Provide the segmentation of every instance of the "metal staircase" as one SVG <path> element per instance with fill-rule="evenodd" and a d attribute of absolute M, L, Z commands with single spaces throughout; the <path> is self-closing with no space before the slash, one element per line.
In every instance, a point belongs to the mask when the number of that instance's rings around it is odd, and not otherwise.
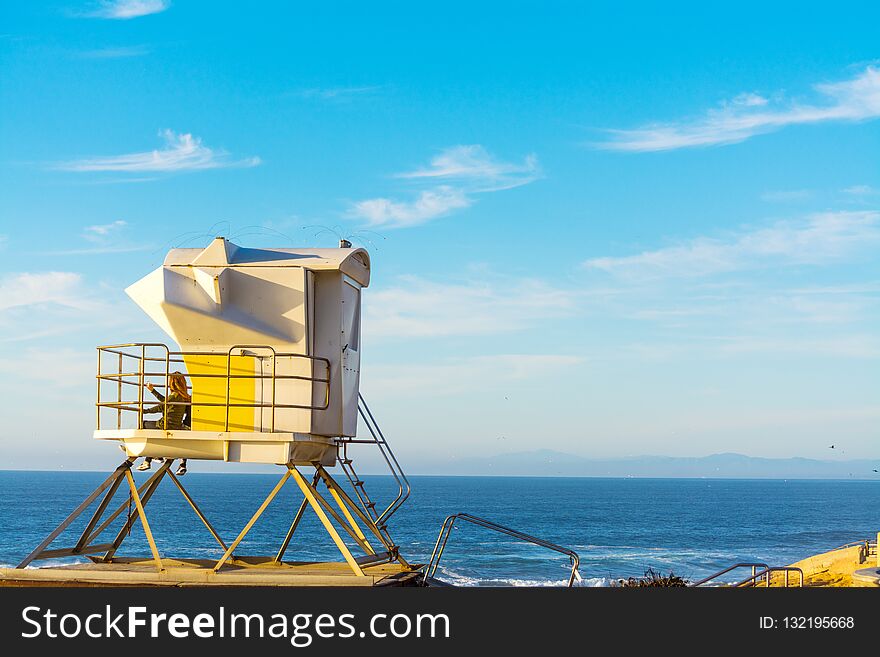
<path fill-rule="evenodd" d="M 370 438 L 339 438 L 337 441 L 341 448 L 339 462 L 362 508 L 378 529 L 393 547 L 397 548 L 387 531 L 387 523 L 391 516 L 401 508 L 411 493 L 411 486 L 404 472 L 392 451 L 385 437 L 362 395 L 359 394 L 358 411 L 370 434 Z M 372 444 L 377 447 L 397 485 L 398 491 L 395 497 L 380 513 L 377 509 L 377 504 L 370 496 L 365 487 L 365 482 L 358 474 L 348 453 L 348 447 L 352 444 Z"/>

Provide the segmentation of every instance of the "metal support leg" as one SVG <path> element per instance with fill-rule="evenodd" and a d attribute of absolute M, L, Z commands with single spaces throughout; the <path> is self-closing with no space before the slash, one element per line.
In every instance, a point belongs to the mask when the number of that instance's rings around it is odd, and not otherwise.
<path fill-rule="evenodd" d="M 391 540 L 389 536 L 384 535 L 378 528 L 373 520 L 366 515 L 359 506 L 338 484 L 333 478 L 322 466 L 317 465 L 317 472 L 331 491 L 334 491 L 341 499 L 349 510 L 355 514 L 385 548 L 389 552 L 394 554 L 398 562 L 406 568 L 409 564 L 397 553 L 397 549 Z"/>
<path fill-rule="evenodd" d="M 163 564 L 154 540 L 144 509 L 142 502 L 132 475 L 129 468 L 125 473 L 130 489 L 131 494 L 134 500 L 152 553 L 159 573 L 164 572 Z"/>
<path fill-rule="evenodd" d="M 141 508 L 145 507 L 156 490 L 163 477 L 167 472 L 173 461 L 168 460 L 163 463 L 154 476 L 150 478 L 143 495 L 136 486 L 135 491 L 138 495 L 138 498 L 141 502 Z M 141 515 L 141 510 L 137 508 L 137 512 L 126 520 L 113 542 L 112 547 L 101 559 L 102 562 L 109 562 L 121 545 L 134 523 Z M 132 495 L 133 500 L 136 496 Z"/>
<path fill-rule="evenodd" d="M 117 508 L 86 540 L 86 544 L 89 545 L 102 533 L 103 533 L 122 512 L 126 510 L 128 503 L 123 501 Z M 160 476 L 161 472 L 157 471 L 146 481 L 138 488 L 138 493 L 143 496 L 146 490 L 152 486 L 156 478 Z"/>
<path fill-rule="evenodd" d="M 318 492 L 313 486 L 311 490 L 315 499 L 324 509 L 348 534 L 358 545 L 362 549 L 369 555 L 375 554 L 370 545 L 362 538 L 362 534 L 357 526 L 353 529 Z"/>
<path fill-rule="evenodd" d="M 296 513 L 286 536 L 274 560 L 274 563 L 280 563 L 288 547 L 294 533 L 295 532 L 308 504 L 309 503 L 304 497 Z M 319 479 L 319 475 L 317 471 L 311 485 L 315 487 Z"/>
<path fill-rule="evenodd" d="M 293 466 L 289 464 L 289 473 L 291 474 L 326 530 L 331 537 L 356 576 L 362 577 L 366 576 L 360 566 L 354 558 L 350 551 L 321 507 L 315 496 L 314 491 L 299 471 Z"/>
<path fill-rule="evenodd" d="M 74 552 L 78 552 L 85 548 L 88 544 L 87 539 L 97 523 L 103 515 L 106 509 L 119 487 L 123 480 L 124 476 L 119 476 L 112 484 L 79 538 L 73 550 Z"/>
<path fill-rule="evenodd" d="M 348 525 L 352 528 L 363 547 L 369 554 L 375 554 L 375 551 L 372 547 L 342 499 L 334 488 L 327 486 L 328 490 L 347 521 Z"/>
<path fill-rule="evenodd" d="M 287 470 L 278 483 L 265 500 L 240 533 L 213 568 L 213 572 L 217 572 L 232 554 L 237 546 L 244 538 L 277 494 L 291 475 L 290 470 Z"/>
<path fill-rule="evenodd" d="M 226 550 L 227 546 L 207 518 L 202 512 L 198 506 L 185 489 L 173 472 L 169 470 L 167 474 L 190 505 L 195 512 L 205 525 L 211 534 L 224 550 Z"/>
<path fill-rule="evenodd" d="M 59 535 L 89 506 L 109 487 L 112 485 L 130 469 L 132 462 L 131 460 L 126 460 L 92 493 L 29 554 L 25 558 L 16 568 L 24 568 L 34 560 L 38 558 L 45 548 Z"/>

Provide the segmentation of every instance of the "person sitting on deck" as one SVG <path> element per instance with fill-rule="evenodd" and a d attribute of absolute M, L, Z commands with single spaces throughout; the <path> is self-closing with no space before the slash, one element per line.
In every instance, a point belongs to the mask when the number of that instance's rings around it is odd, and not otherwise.
<path fill-rule="evenodd" d="M 173 372 L 169 378 L 169 392 L 166 405 L 166 397 L 156 390 L 152 383 L 147 383 L 146 387 L 156 398 L 161 403 L 143 410 L 143 414 L 164 413 L 160 420 L 144 420 L 141 428 L 148 429 L 183 430 L 190 429 L 191 423 L 191 397 L 188 391 L 185 376 L 180 372 Z M 182 459 L 176 473 L 179 477 L 185 475 L 187 471 L 187 459 Z M 152 457 L 145 457 L 144 461 L 137 467 L 139 471 L 149 470 L 152 462 Z"/>

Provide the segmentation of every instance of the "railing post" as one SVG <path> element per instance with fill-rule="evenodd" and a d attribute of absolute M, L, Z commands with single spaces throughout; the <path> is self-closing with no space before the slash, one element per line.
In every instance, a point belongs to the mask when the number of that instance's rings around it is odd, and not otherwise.
<path fill-rule="evenodd" d="M 101 386 L 102 382 L 101 375 L 101 365 L 102 351 L 100 347 L 97 348 L 97 383 L 96 406 L 96 429 L 101 430 Z"/>
<path fill-rule="evenodd" d="M 230 376 L 231 372 L 231 355 L 232 347 L 227 353 L 226 383 L 226 394 L 225 417 L 224 431 L 229 432 L 229 417 L 230 411 L 229 407 L 230 401 L 230 390 L 231 380 Z"/>
<path fill-rule="evenodd" d="M 121 351 L 118 355 L 118 368 L 117 389 L 117 401 L 120 405 L 117 409 L 117 429 L 121 429 L 121 424 L 122 410 L 121 406 L 122 398 L 122 385 L 123 363 L 123 357 Z"/>
<path fill-rule="evenodd" d="M 276 365 L 277 356 L 274 350 L 272 352 L 272 385 L 271 408 L 271 431 L 275 433 L 275 415 L 276 393 L 276 371 L 277 363 Z M 260 373 L 262 376 L 262 363 L 260 369 Z M 262 408 L 261 410 L 261 418 L 262 416 Z"/>
<path fill-rule="evenodd" d="M 144 404 L 143 396 L 144 378 L 144 373 L 146 353 L 146 349 L 145 345 L 141 345 L 141 357 L 139 363 L 138 409 L 138 424 L 137 428 L 140 429 L 144 426 L 143 416 Z"/>
<path fill-rule="evenodd" d="M 166 345 L 165 352 L 166 350 L 165 363 L 165 397 L 163 401 L 163 414 L 162 419 L 163 429 L 168 430 L 167 418 L 168 416 L 168 400 L 171 391 L 170 384 L 170 353 Z"/>

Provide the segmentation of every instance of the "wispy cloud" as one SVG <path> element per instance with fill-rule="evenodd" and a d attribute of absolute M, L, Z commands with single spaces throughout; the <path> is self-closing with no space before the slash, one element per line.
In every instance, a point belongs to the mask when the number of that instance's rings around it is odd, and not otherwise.
<path fill-rule="evenodd" d="M 381 338 L 396 338 L 494 334 L 522 330 L 548 318 L 569 315 L 577 308 L 577 292 L 554 287 L 543 281 L 532 279 L 500 279 L 484 276 L 478 279 L 455 282 L 436 282 L 417 277 L 408 276 L 399 279 L 393 287 L 371 291 L 371 303 L 365 308 L 365 324 L 369 334 Z"/>
<path fill-rule="evenodd" d="M 86 239 L 96 241 L 105 238 L 110 235 L 117 232 L 128 225 L 124 220 L 117 220 L 108 224 L 104 224 L 87 226 L 84 230 L 84 235 Z"/>
<path fill-rule="evenodd" d="M 84 14 L 89 17 L 118 20 L 126 20 L 159 13 L 166 11 L 171 5 L 170 0 L 101 0 L 95 9 Z"/>
<path fill-rule="evenodd" d="M 845 334 L 847 335 L 816 338 L 803 338 L 797 335 L 778 338 L 770 338 L 759 336 L 733 336 L 719 340 L 719 352 L 733 356 L 750 353 L 772 353 L 778 355 L 802 355 L 814 357 L 819 356 L 838 358 L 875 359 L 880 358 L 880 339 L 876 335 L 860 334 Z"/>
<path fill-rule="evenodd" d="M 6 275 L 0 279 L 0 312 L 18 308 L 48 304 L 84 310 L 92 307 L 92 303 L 83 287 L 81 275 L 71 272 L 51 271 L 36 273 L 25 272 Z"/>
<path fill-rule="evenodd" d="M 106 224 L 99 224 L 87 226 L 83 229 L 82 237 L 92 245 L 84 248 L 75 246 L 70 248 L 51 250 L 37 251 L 35 255 L 48 256 L 68 256 L 114 254 L 138 252 L 151 250 L 156 247 L 149 242 L 133 243 L 127 236 L 128 223 L 123 220 L 117 220 Z"/>
<path fill-rule="evenodd" d="M 55 250 L 41 251 L 37 252 L 36 255 L 47 256 L 68 256 L 117 254 L 141 252 L 155 250 L 154 244 L 145 244 L 143 245 L 114 245 L 98 246 L 86 248 L 76 248 Z"/>
<path fill-rule="evenodd" d="M 617 275 L 637 277 L 699 276 L 737 270 L 763 268 L 768 266 L 818 264 L 841 260 L 857 252 L 876 247 L 880 242 L 880 211 L 853 212 L 840 211 L 816 214 L 802 220 L 778 222 L 770 226 L 743 231 L 722 238 L 700 237 L 676 245 L 622 257 L 600 257 L 587 260 L 583 266 Z"/>
<path fill-rule="evenodd" d="M 483 192 L 504 190 L 524 185 L 534 181 L 540 176 L 540 172 L 536 155 L 531 153 L 520 163 L 514 163 L 497 160 L 480 145 L 460 145 L 446 149 L 432 159 L 429 166 L 409 172 L 397 174 L 397 178 L 440 180 L 460 183 L 468 192 Z"/>
<path fill-rule="evenodd" d="M 141 45 L 134 46 L 110 47 L 78 52 L 78 56 L 85 59 L 117 59 L 141 56 L 149 54 L 150 50 L 147 46 Z"/>
<path fill-rule="evenodd" d="M 19 343 L 36 341 L 74 333 L 92 334 L 94 340 L 105 339 L 107 335 L 94 337 L 96 328 L 118 334 L 118 326 L 130 324 L 142 330 L 145 325 L 141 315 L 129 304 L 111 301 L 109 297 L 120 297 L 121 291 L 112 286 L 86 281 L 80 273 L 68 271 L 12 272 L 0 277 L 0 343 Z M 11 352 L 0 353 L 0 359 L 7 359 Z M 47 343 L 47 348 L 57 347 L 57 343 Z"/>
<path fill-rule="evenodd" d="M 119 155 L 87 158 L 57 164 L 54 168 L 61 170 L 77 172 L 114 172 L 137 173 L 149 172 L 158 173 L 193 171 L 211 169 L 258 166 L 261 162 L 257 156 L 236 160 L 223 150 L 216 150 L 203 145 L 200 139 L 188 133 L 178 134 L 170 130 L 165 130 L 159 133 L 165 142 L 165 148 L 158 150 Z"/>
<path fill-rule="evenodd" d="M 583 311 L 588 321 L 608 322 L 625 337 L 610 339 L 612 346 L 591 357 L 672 362 L 760 354 L 784 358 L 805 355 L 815 358 L 877 358 L 880 353 L 880 341 L 870 337 L 880 312 L 880 289 L 874 255 L 880 245 L 880 212 L 836 211 L 739 229 L 720 236 L 702 236 L 630 255 L 591 258 L 583 264 L 590 275 L 582 281 L 586 290 L 597 283 L 596 274 L 601 272 L 601 285 L 617 290 L 615 294 L 593 295 Z M 649 339 L 640 334 L 639 323 L 651 324 Z"/>
<path fill-rule="evenodd" d="M 778 130 L 792 125 L 809 124 L 832 121 L 861 121 L 880 117 L 880 69 L 870 66 L 854 78 L 838 82 L 817 84 L 813 87 L 823 102 L 806 103 L 793 101 L 775 100 L 771 101 L 755 94 L 744 94 L 696 119 L 670 123 L 649 124 L 635 129 L 609 130 L 610 139 L 597 145 L 603 149 L 634 152 L 660 151 L 700 146 L 737 143 L 757 135 Z"/>
<path fill-rule="evenodd" d="M 518 353 L 456 358 L 433 364 L 408 364 L 405 368 L 398 365 L 379 365 L 373 369 L 369 384 L 370 390 L 382 397 L 398 398 L 412 396 L 423 398 L 426 392 L 436 396 L 458 395 L 476 390 L 483 392 L 490 387 L 510 387 L 512 383 L 525 380 L 543 382 L 584 361 L 584 357 L 564 354 L 524 354 Z"/>
<path fill-rule="evenodd" d="M 809 200 L 814 196 L 813 190 L 805 189 L 799 189 L 797 190 L 775 190 L 762 193 L 760 197 L 764 201 L 776 203 L 794 203 Z"/>
<path fill-rule="evenodd" d="M 378 85 L 360 86 L 317 88 L 312 88 L 300 90 L 294 93 L 303 98 L 329 101 L 330 100 L 347 100 L 356 97 L 369 95 L 378 92 L 382 87 Z"/>
<path fill-rule="evenodd" d="M 422 191 L 414 201 L 397 201 L 387 198 L 376 198 L 360 201 L 352 205 L 350 215 L 366 219 L 369 226 L 402 227 L 420 225 L 432 219 L 444 216 L 457 209 L 469 207 L 473 201 L 460 189 L 445 185 L 428 190 Z"/>
<path fill-rule="evenodd" d="M 78 350 L 50 345 L 38 348 L 32 347 L 13 355 L 6 355 L 0 361 L 0 373 L 6 378 L 22 379 L 40 384 L 41 391 L 51 391 L 57 388 L 82 388 L 84 382 L 94 378 L 95 364 L 93 355 L 87 350 Z"/>
<path fill-rule="evenodd" d="M 853 185 L 842 190 L 843 193 L 848 195 L 860 197 L 872 196 L 880 194 L 880 190 L 877 189 L 869 185 L 863 184 L 858 185 Z"/>
<path fill-rule="evenodd" d="M 416 226 L 449 214 L 455 210 L 466 208 L 475 203 L 475 195 L 515 188 L 532 182 L 541 176 L 536 155 L 528 155 L 520 164 L 496 160 L 482 145 L 459 145 L 444 150 L 430 161 L 429 166 L 397 174 L 395 178 L 431 185 L 428 189 L 421 190 L 414 199 L 405 201 L 382 197 L 367 199 L 353 203 L 348 213 L 349 217 L 366 219 L 370 227 L 396 228 Z"/>

